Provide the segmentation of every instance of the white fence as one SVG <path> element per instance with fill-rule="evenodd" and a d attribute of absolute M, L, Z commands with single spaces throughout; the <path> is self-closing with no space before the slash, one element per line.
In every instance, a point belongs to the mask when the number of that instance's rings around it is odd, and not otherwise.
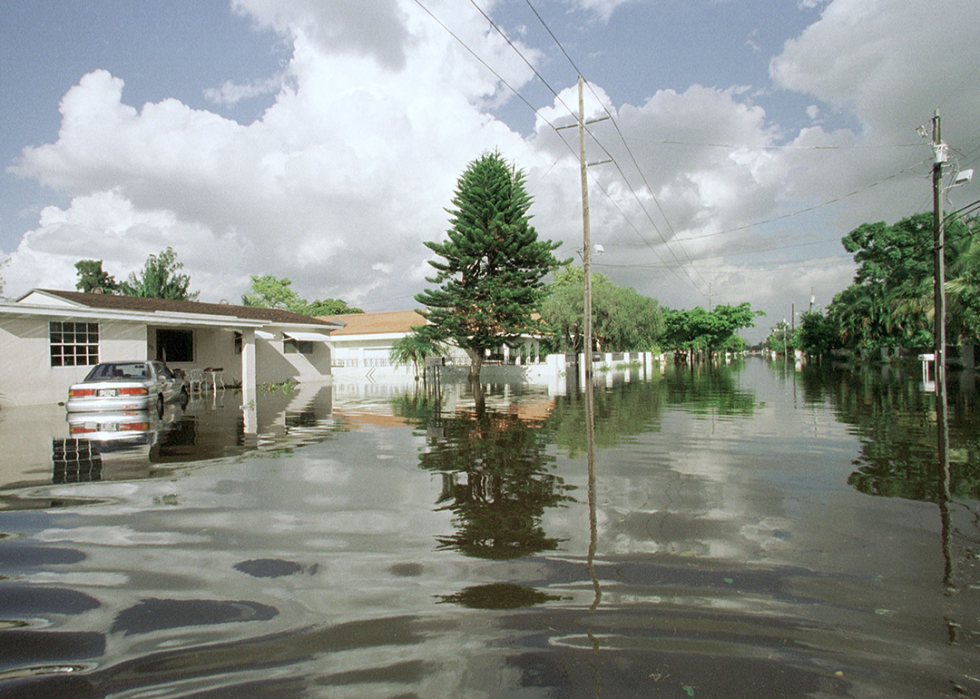
<path fill-rule="evenodd" d="M 518 381 L 536 385 L 547 385 L 551 394 L 566 394 L 569 385 L 584 384 L 584 356 L 553 354 L 539 362 L 524 364 L 484 363 L 481 372 L 481 381 Z M 396 365 L 388 360 L 379 359 L 334 361 L 333 370 L 334 382 L 351 381 L 364 381 L 376 383 L 414 381 L 415 369 L 412 365 Z M 662 365 L 662 356 L 646 352 L 594 354 L 593 371 L 594 381 L 610 383 L 619 375 L 627 380 L 634 374 L 646 379 Z M 459 362 L 429 367 L 427 375 L 429 380 L 462 380 L 468 375 L 469 363 Z"/>

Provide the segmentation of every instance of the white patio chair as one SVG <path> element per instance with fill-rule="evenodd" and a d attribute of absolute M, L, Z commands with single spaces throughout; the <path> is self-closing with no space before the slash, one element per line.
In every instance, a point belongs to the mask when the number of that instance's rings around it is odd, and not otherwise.
<path fill-rule="evenodd" d="M 187 382 L 189 392 L 193 393 L 196 392 L 200 393 L 203 389 L 204 379 L 204 370 L 195 368 L 186 371 L 185 381 Z"/>
<path fill-rule="evenodd" d="M 223 367 L 208 367 L 203 370 L 204 378 L 204 383 L 209 384 L 212 388 L 213 392 L 217 392 L 219 382 L 222 390 L 225 390 L 225 384 L 223 378 Z"/>

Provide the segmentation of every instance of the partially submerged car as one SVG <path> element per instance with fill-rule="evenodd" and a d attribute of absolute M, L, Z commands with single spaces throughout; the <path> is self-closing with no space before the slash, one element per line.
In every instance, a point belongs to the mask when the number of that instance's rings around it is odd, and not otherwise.
<path fill-rule="evenodd" d="M 107 362 L 96 365 L 82 382 L 71 386 L 66 406 L 68 412 L 99 412 L 153 410 L 162 415 L 166 402 L 178 400 L 184 405 L 188 399 L 188 390 L 185 382 L 177 376 L 161 361 L 148 360 L 142 361 Z"/>

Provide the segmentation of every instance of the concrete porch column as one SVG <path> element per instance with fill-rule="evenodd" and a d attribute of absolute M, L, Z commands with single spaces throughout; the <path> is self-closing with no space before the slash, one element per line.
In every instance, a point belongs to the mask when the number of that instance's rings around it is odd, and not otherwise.
<path fill-rule="evenodd" d="M 241 355 L 242 367 L 242 402 L 245 415 L 245 432 L 255 432 L 255 407 L 257 395 L 255 328 L 242 328 L 242 351 Z M 251 431 L 249 428 L 250 414 L 253 420 Z"/>

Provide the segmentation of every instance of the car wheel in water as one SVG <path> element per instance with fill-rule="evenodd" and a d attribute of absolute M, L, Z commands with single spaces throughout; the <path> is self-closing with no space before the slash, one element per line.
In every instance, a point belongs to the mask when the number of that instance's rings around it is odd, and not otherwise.
<path fill-rule="evenodd" d="M 165 403 L 163 394 L 158 394 L 157 405 L 157 409 L 158 415 L 161 419 L 164 415 Z"/>

